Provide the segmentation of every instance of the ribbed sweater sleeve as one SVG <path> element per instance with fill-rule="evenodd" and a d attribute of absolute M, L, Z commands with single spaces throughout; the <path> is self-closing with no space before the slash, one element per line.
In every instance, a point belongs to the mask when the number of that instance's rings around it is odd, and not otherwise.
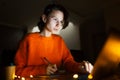
<path fill-rule="evenodd" d="M 20 46 L 17 51 L 15 58 L 15 61 L 14 59 L 16 66 L 16 70 L 15 74 L 18 76 L 27 76 L 27 77 L 31 75 L 42 75 L 46 73 L 46 65 L 28 65 L 28 61 L 29 53 L 28 55 L 29 51 L 28 48 L 29 50 L 29 43 L 28 45 L 29 41 L 29 39 L 27 36 L 20 44 Z"/>
<path fill-rule="evenodd" d="M 70 50 L 69 50 L 65 44 L 64 40 L 62 41 L 63 51 L 63 64 L 65 68 L 68 72 L 73 72 L 71 73 L 78 72 L 79 72 L 79 68 L 78 68 L 80 64 L 76 62 L 71 54 Z"/>

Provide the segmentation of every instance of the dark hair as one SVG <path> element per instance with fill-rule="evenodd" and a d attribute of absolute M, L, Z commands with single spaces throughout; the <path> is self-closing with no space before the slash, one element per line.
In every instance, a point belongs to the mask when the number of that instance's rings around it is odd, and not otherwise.
<path fill-rule="evenodd" d="M 49 5 L 45 7 L 44 12 L 43 14 L 47 16 L 49 16 L 50 13 L 54 10 L 59 10 L 63 12 L 64 16 L 64 22 L 63 29 L 67 27 L 69 22 L 68 19 L 68 15 L 69 15 L 67 10 L 61 5 L 57 4 L 49 4 Z M 41 32 L 44 28 L 45 23 L 43 21 L 41 16 L 40 19 L 40 20 L 37 25 L 38 25 L 38 26 Z"/>

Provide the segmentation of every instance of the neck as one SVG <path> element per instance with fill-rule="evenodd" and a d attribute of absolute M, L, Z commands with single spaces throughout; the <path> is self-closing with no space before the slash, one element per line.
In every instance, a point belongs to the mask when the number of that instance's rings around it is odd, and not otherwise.
<path fill-rule="evenodd" d="M 50 37 L 52 33 L 46 30 L 44 30 L 39 34 L 46 37 Z"/>

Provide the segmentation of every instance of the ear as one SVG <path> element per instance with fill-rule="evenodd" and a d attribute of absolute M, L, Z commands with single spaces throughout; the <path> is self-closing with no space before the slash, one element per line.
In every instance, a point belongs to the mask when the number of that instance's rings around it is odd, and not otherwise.
<path fill-rule="evenodd" d="M 46 23 L 47 19 L 46 15 L 43 14 L 42 17 L 43 22 Z"/>

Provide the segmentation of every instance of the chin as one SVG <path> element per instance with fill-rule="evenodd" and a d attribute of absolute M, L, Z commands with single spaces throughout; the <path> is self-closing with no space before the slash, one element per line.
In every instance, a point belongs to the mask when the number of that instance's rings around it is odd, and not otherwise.
<path fill-rule="evenodd" d="M 59 31 L 53 31 L 55 32 L 51 32 L 54 34 L 59 34 Z"/>

